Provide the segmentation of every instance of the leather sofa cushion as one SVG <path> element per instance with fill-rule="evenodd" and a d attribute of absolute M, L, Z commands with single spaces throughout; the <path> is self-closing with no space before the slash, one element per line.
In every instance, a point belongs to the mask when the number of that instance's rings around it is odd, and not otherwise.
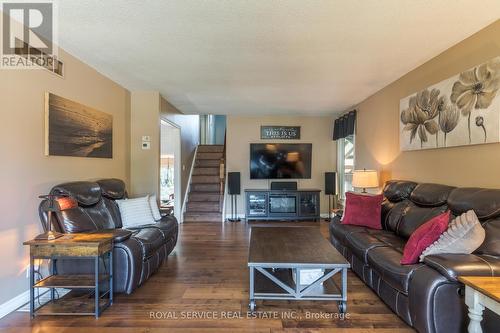
<path fill-rule="evenodd" d="M 403 215 L 398 225 L 397 234 L 405 238 L 409 238 L 414 231 L 424 223 L 446 211 L 446 205 L 439 206 L 435 207 L 422 207 L 410 202 L 407 208 L 406 207 Z"/>
<path fill-rule="evenodd" d="M 483 243 L 474 253 L 477 254 L 482 254 L 498 256 L 500 257 L 500 219 L 492 219 L 494 220 L 489 220 L 483 224 L 483 228 L 485 229 L 486 235 L 485 239 Z"/>
<path fill-rule="evenodd" d="M 367 263 L 367 255 L 370 250 L 376 247 L 384 246 L 388 246 L 387 244 L 374 237 L 374 236 L 365 232 L 359 232 L 357 233 L 353 233 L 345 235 L 345 240 L 346 244 L 353 254 L 365 263 Z"/>
<path fill-rule="evenodd" d="M 100 185 L 101 189 L 102 196 L 113 200 L 124 199 L 126 196 L 126 189 L 125 184 L 122 180 L 113 178 L 111 179 L 104 179 L 96 181 Z"/>
<path fill-rule="evenodd" d="M 165 243 L 165 239 L 164 241 L 163 235 L 159 229 L 155 228 L 146 228 L 140 229 L 134 231 L 132 238 L 138 240 L 141 244 L 143 251 L 143 259 L 144 261 L 156 253 L 158 249 L 160 249 Z"/>
<path fill-rule="evenodd" d="M 126 229 L 102 229 L 104 230 L 99 230 L 92 233 L 109 233 L 113 235 L 113 240 L 115 244 L 118 243 L 122 242 L 128 239 L 132 236 L 133 233 L 134 232 Z"/>
<path fill-rule="evenodd" d="M 154 226 L 160 229 L 164 234 L 167 240 L 171 238 L 172 236 L 178 232 L 178 223 L 174 216 L 162 216 L 161 220 L 155 223 Z"/>
<path fill-rule="evenodd" d="M 382 225 L 385 230 L 389 230 L 393 232 L 396 232 L 398 228 L 402 218 L 405 213 L 408 206 L 411 202 L 409 200 L 405 200 L 396 203 L 392 203 L 387 201 L 382 205 Z"/>
<path fill-rule="evenodd" d="M 381 230 L 369 230 L 368 232 L 375 237 L 375 238 L 391 247 L 397 251 L 402 253 L 404 249 L 404 247 L 406 243 L 406 239 L 403 238 L 389 231 Z"/>
<path fill-rule="evenodd" d="M 383 190 L 384 197 L 391 202 L 395 203 L 401 201 L 410 197 L 410 195 L 417 184 L 415 182 L 407 181 L 402 181 L 394 180 L 386 182 L 385 186 Z"/>
<path fill-rule="evenodd" d="M 408 290 L 409 282 L 414 271 L 419 269 L 424 264 L 408 265 L 401 265 L 400 262 L 402 255 L 400 252 L 390 247 L 377 247 L 370 250 L 367 256 L 368 262 L 372 269 L 375 270 L 382 280 L 393 288 L 406 295 L 408 294 Z"/>
<path fill-rule="evenodd" d="M 435 207 L 445 205 L 447 201 L 450 192 L 455 188 L 450 186 L 438 184 L 423 183 L 417 185 L 412 192 L 410 196 L 410 200 L 416 204 L 420 206 L 431 207 Z"/>
<path fill-rule="evenodd" d="M 330 232 L 341 244 L 345 245 L 345 237 L 347 234 L 359 232 L 365 232 L 367 228 L 359 226 L 351 225 L 345 225 L 340 223 L 340 219 L 338 218 L 334 218 L 332 222 L 331 224 L 330 222 Z"/>
<path fill-rule="evenodd" d="M 59 225 L 59 229 L 64 233 L 78 233 L 95 231 L 101 229 L 93 220 L 85 210 L 81 206 L 76 208 L 57 212 L 55 214 Z"/>
<path fill-rule="evenodd" d="M 481 221 L 483 221 L 500 216 L 500 190 L 496 189 L 466 188 L 457 188 L 451 192 L 448 201 L 448 205 L 453 214 L 458 216 L 472 209 Z"/>
<path fill-rule="evenodd" d="M 425 256 L 424 263 L 431 267 L 452 281 L 456 281 L 458 276 L 462 275 L 477 276 L 500 276 L 500 259 L 489 256 L 479 256 L 471 254 L 444 254 L 440 255 L 435 255 Z"/>
<path fill-rule="evenodd" d="M 75 182 L 66 183 L 58 185 L 51 190 L 51 194 L 60 195 L 64 195 L 69 196 L 77 200 L 80 205 L 84 206 L 88 206 L 96 204 L 101 198 L 101 190 L 99 185 L 94 182 L 81 181 Z"/>
<path fill-rule="evenodd" d="M 133 230 L 148 228 L 155 228 L 160 230 L 165 240 L 167 241 L 173 238 L 177 234 L 178 230 L 178 225 L 177 221 L 174 217 L 168 216 L 163 216 L 161 220 L 157 222 L 151 224 L 141 225 L 142 226 L 127 228 Z"/>

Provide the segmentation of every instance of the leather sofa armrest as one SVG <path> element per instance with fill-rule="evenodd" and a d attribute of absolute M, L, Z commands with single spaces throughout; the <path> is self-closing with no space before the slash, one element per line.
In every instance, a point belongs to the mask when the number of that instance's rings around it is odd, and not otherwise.
<path fill-rule="evenodd" d="M 123 242 L 127 240 L 132 236 L 133 232 L 133 231 L 125 229 L 121 229 L 120 228 L 116 229 L 104 229 L 93 232 L 91 233 L 95 234 L 104 233 L 109 233 L 113 234 L 113 239 L 114 243 L 119 243 Z"/>
<path fill-rule="evenodd" d="M 457 281 L 458 276 L 500 276 L 500 258 L 486 255 L 462 254 L 444 254 L 440 255 L 435 255 L 425 256 L 424 263 L 437 271 L 451 281 Z"/>
<path fill-rule="evenodd" d="M 342 218 L 343 214 L 343 210 L 339 209 L 335 211 L 334 212 L 334 217 L 337 217 Z"/>
<path fill-rule="evenodd" d="M 343 215 L 343 211 L 338 211 L 334 213 L 330 221 L 331 223 L 335 224 L 339 224 L 341 223 L 341 219 Z"/>

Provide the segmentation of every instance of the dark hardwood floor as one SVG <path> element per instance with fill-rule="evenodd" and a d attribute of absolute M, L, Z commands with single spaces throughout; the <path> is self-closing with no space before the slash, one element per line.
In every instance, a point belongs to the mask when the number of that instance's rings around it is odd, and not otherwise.
<path fill-rule="evenodd" d="M 349 273 L 348 292 L 348 319 L 324 318 L 330 316 L 335 316 L 338 310 L 335 302 L 285 302 L 257 301 L 257 308 L 260 318 L 247 318 L 248 290 L 248 278 L 247 261 L 250 226 L 268 224 L 264 222 L 243 223 L 186 223 L 181 226 L 179 242 L 175 250 L 157 273 L 131 295 L 116 295 L 114 305 L 106 310 L 98 320 L 91 317 L 58 317 L 52 316 L 40 317 L 30 320 L 29 314 L 20 312 L 12 313 L 0 320 L 0 331 L 20 333 L 29 331 L 40 332 L 186 332 L 375 332 L 381 333 L 415 332 L 401 320 L 367 287 L 353 273 Z M 326 222 L 292 223 L 298 225 L 318 226 L 326 238 L 328 233 Z M 282 226 L 286 223 L 273 223 Z M 151 318 L 153 312 L 157 318 Z"/>

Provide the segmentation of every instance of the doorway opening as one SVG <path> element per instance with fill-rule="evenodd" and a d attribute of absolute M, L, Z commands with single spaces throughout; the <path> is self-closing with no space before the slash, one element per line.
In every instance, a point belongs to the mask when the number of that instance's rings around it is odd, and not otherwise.
<path fill-rule="evenodd" d="M 160 165 L 160 210 L 164 213 L 174 215 L 182 223 L 181 204 L 181 135 L 180 128 L 165 120 L 161 120 L 161 124 Z"/>
<path fill-rule="evenodd" d="M 226 115 L 200 115 L 200 145 L 223 145 L 225 140 L 226 126 Z"/>

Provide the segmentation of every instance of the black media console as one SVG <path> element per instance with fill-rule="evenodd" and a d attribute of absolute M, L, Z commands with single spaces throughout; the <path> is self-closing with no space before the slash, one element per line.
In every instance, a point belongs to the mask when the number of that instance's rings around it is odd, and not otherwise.
<path fill-rule="evenodd" d="M 291 190 L 269 190 L 245 189 L 246 201 L 246 216 L 247 220 L 313 220 L 315 221 L 320 220 L 320 194 L 321 190 L 317 189 Z"/>

